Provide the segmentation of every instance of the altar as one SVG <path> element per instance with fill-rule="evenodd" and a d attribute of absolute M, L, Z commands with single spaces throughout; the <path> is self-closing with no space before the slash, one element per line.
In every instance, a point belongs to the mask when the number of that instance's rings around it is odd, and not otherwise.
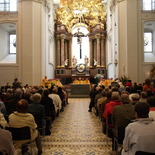
<path fill-rule="evenodd" d="M 74 97 L 89 97 L 90 89 L 90 84 L 71 84 L 71 96 Z"/>

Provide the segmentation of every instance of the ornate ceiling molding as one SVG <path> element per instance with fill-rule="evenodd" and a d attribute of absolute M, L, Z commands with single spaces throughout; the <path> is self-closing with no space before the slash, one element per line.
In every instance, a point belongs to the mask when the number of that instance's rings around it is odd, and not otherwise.
<path fill-rule="evenodd" d="M 57 20 L 58 23 L 65 25 L 68 31 L 71 32 L 73 26 L 77 23 L 85 24 L 88 26 L 88 30 L 90 28 L 92 28 L 98 24 L 100 24 L 103 29 L 104 29 L 104 23 L 106 19 L 106 11 L 104 6 L 102 5 L 101 0 L 88 0 L 73 0 L 75 1 L 70 1 L 70 3 L 66 3 L 68 4 L 60 7 L 56 10 Z"/>

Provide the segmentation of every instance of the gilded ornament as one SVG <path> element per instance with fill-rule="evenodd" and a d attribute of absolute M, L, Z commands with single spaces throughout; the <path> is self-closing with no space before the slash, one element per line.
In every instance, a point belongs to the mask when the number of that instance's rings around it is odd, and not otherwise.
<path fill-rule="evenodd" d="M 57 21 L 64 25 L 70 33 L 71 31 L 73 26 L 78 23 L 81 24 L 86 24 L 88 27 L 88 29 L 97 25 L 97 24 L 101 24 L 101 28 L 105 29 L 104 28 L 104 23 L 106 19 L 106 13 L 104 5 L 102 5 L 101 0 L 79 0 L 72 0 L 68 1 L 63 1 L 62 6 L 56 9 L 56 11 Z"/>

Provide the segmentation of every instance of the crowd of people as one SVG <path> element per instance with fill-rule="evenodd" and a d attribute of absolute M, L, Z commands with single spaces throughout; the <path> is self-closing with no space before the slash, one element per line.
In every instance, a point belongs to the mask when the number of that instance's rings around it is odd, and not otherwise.
<path fill-rule="evenodd" d="M 27 126 L 30 128 L 32 141 L 33 140 L 35 140 L 36 146 L 38 150 L 38 155 L 41 155 L 42 153 L 41 134 L 49 135 L 51 134 L 52 122 L 56 119 L 54 118 L 58 117 L 60 112 L 64 111 L 64 107 L 68 104 L 68 92 L 63 88 L 65 87 L 59 87 L 55 85 L 53 85 L 49 88 L 48 88 L 41 86 L 29 86 L 27 85 L 23 87 L 21 85 L 18 81 L 18 79 L 15 79 L 12 87 L 8 87 L 4 92 L 0 92 L 0 147 L 0 151 L 5 151 L 5 153 L 9 155 L 13 155 L 15 154 L 15 150 L 10 132 L 4 129 L 7 127 L 19 128 Z M 45 133 L 41 132 L 43 131 L 38 129 L 40 125 L 37 120 L 38 118 L 42 120 L 42 124 L 45 128 Z M 28 151 L 28 148 L 23 147 L 21 151 L 24 153 Z M 9 144 L 7 145 L 2 145 L 4 144 Z"/>
<path fill-rule="evenodd" d="M 144 84 L 140 84 L 134 83 L 134 85 L 130 79 L 124 85 L 120 82 L 115 83 L 115 85 L 110 85 L 107 87 L 103 85 L 99 85 L 93 84 L 90 93 L 90 103 L 88 111 L 91 112 L 95 112 L 96 116 L 100 117 L 103 125 L 103 132 L 108 137 L 112 139 L 112 151 L 109 153 L 114 155 L 118 153 L 118 144 L 122 144 L 122 148 L 120 152 L 123 155 L 134 155 L 138 151 L 153 153 L 155 154 L 155 149 L 154 145 L 155 139 L 155 90 L 154 92 L 155 85 L 148 79 L 146 79 Z"/>
<path fill-rule="evenodd" d="M 142 151 L 146 152 L 155 153 L 154 140 L 155 142 L 155 93 L 154 89 L 155 85 L 154 86 L 148 78 L 143 85 L 135 83 L 133 85 L 130 79 L 125 85 L 118 82 L 113 85 L 106 86 L 93 84 L 90 93 L 90 99 L 89 112 L 95 111 L 96 116 L 100 117 L 103 125 L 103 133 L 112 139 L 112 150 L 111 154 L 116 154 L 117 149 L 117 143 L 123 144 L 122 155 L 135 155 L 136 151 Z M 15 79 L 11 88 L 8 83 L 7 88 L 4 92 L 0 92 L 0 150 L 6 151 L 5 153 L 11 155 L 15 155 L 15 150 L 10 132 L 4 129 L 8 126 L 16 128 L 24 127 L 28 125 L 31 131 L 31 136 L 33 140 L 35 140 L 38 151 L 38 155 L 42 154 L 41 134 L 44 134 L 38 129 L 37 118 L 41 116 L 42 123 L 45 127 L 45 134 L 50 136 L 51 132 L 52 123 L 58 115 L 59 117 L 59 113 L 64 111 L 64 107 L 68 104 L 68 93 L 63 87 L 59 87 L 55 85 L 51 85 L 50 89 L 42 86 L 27 86 L 22 87 L 20 82 L 18 82 L 18 79 Z"/>

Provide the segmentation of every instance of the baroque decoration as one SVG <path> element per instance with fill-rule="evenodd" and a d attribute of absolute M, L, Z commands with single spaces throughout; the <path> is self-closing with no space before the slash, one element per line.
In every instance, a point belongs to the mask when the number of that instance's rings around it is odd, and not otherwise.
<path fill-rule="evenodd" d="M 68 31 L 69 32 L 71 32 L 73 26 L 77 23 L 81 23 L 82 26 L 82 23 L 87 25 L 89 30 L 93 27 L 98 24 L 100 24 L 102 29 L 104 29 L 104 25 L 106 18 L 106 13 L 104 5 L 101 2 L 101 0 L 79 0 L 72 0 L 68 1 L 65 1 L 63 4 L 63 6 L 61 6 L 58 8 L 56 10 L 57 21 L 64 25 Z"/>

